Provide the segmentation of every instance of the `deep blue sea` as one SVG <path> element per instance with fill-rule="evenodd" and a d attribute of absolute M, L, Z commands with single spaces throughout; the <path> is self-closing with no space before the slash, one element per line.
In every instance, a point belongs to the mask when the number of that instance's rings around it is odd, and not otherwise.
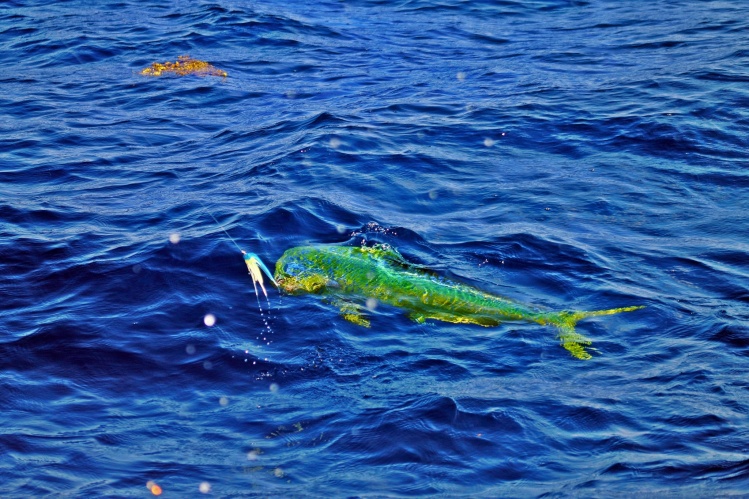
<path fill-rule="evenodd" d="M 749 5 L 745 1 L 639 0 L 350 0 L 297 1 L 4 0 L 0 10 L 0 496 L 239 497 L 717 497 L 749 495 Z M 287 248 L 311 243 L 349 245 L 388 243 L 413 262 L 448 277 L 547 310 L 590 310 L 646 304 L 644 310 L 582 321 L 577 330 L 593 340 L 593 360 L 579 361 L 559 346 L 553 326 L 509 322 L 495 328 L 409 319 L 406 312 L 384 306 L 372 310 L 370 329 L 345 321 L 334 303 L 315 296 L 256 295 L 239 248 L 256 253 L 271 267 Z M 186 55 L 209 62 L 229 76 L 143 76 L 141 69 Z"/>

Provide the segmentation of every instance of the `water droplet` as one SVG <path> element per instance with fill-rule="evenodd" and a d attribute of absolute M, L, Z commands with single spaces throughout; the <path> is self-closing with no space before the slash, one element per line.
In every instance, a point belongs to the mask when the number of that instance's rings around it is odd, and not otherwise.
<path fill-rule="evenodd" d="M 173 244 L 178 244 L 180 241 L 180 235 L 177 233 L 171 233 L 169 237 L 169 241 Z"/>
<path fill-rule="evenodd" d="M 204 319 L 204 323 L 205 325 L 210 327 L 216 324 L 216 317 L 212 314 L 210 314 L 210 313 L 205 315 Z"/>
<path fill-rule="evenodd" d="M 228 398 L 224 396 L 221 396 L 219 400 L 219 404 L 222 406 L 227 406 L 229 402 Z"/>
<path fill-rule="evenodd" d="M 490 147 L 494 145 L 495 143 L 495 141 L 493 139 L 489 138 L 485 138 L 483 142 L 486 147 Z"/>
<path fill-rule="evenodd" d="M 279 385 L 275 383 L 272 383 L 269 388 L 272 393 L 277 393 L 279 390 Z"/>
<path fill-rule="evenodd" d="M 150 490 L 153 495 L 157 496 L 162 494 L 162 488 L 157 484 L 153 481 L 148 481 L 146 485 L 146 487 Z"/>
<path fill-rule="evenodd" d="M 330 139 L 329 143 L 330 147 L 334 149 L 338 149 L 339 148 L 341 144 L 341 140 L 338 138 L 336 137 L 334 137 Z"/>
<path fill-rule="evenodd" d="M 199 486 L 199 491 L 204 494 L 208 494 L 211 490 L 211 486 L 209 482 L 201 482 Z"/>

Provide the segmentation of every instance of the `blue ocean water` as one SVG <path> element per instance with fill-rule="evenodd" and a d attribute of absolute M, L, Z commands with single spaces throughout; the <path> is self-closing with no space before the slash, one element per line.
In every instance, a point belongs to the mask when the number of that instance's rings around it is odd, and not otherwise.
<path fill-rule="evenodd" d="M 164 496 L 365 497 L 431 496 L 486 497 L 646 496 L 707 497 L 749 494 L 749 65 L 749 3 L 728 1 L 438 0 L 283 2 L 275 1 L 7 1 L 0 5 L 0 297 L 0 496 L 149 496 L 161 489 Z M 581 322 L 578 330 L 593 340 L 594 359 L 579 362 L 559 346 L 552 327 L 509 323 L 498 328 L 412 321 L 401 311 L 379 307 L 368 330 L 342 319 L 334 304 L 312 297 L 256 296 L 238 247 L 256 253 L 270 265 L 289 247 L 309 243 L 356 244 L 389 243 L 412 261 L 494 293 L 550 309 L 589 310 L 643 304 L 645 310 Z M 229 76 L 141 76 L 142 68 L 187 54 L 210 62 Z"/>

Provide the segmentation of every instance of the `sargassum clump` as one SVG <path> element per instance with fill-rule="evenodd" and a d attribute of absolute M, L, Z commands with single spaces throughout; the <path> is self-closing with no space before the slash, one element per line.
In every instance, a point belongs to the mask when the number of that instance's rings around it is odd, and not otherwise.
<path fill-rule="evenodd" d="M 189 55 L 178 56 L 177 62 L 169 62 L 161 63 L 155 62 L 150 66 L 142 70 L 140 74 L 147 76 L 160 76 L 165 73 L 170 73 L 181 76 L 192 74 L 196 74 L 202 76 L 218 76 L 227 77 L 227 72 L 219 69 L 207 62 L 191 58 Z"/>

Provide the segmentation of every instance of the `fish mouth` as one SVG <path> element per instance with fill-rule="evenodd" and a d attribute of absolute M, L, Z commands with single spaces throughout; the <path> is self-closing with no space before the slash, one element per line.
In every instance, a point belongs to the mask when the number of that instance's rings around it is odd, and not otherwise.
<path fill-rule="evenodd" d="M 298 280 L 292 277 L 283 277 L 275 279 L 280 289 L 289 294 L 301 294 L 303 291 L 302 287 L 298 281 Z"/>
<path fill-rule="evenodd" d="M 290 292 L 297 288 L 291 284 L 287 278 L 277 278 L 276 281 L 278 285 L 278 287 L 284 291 L 289 292 Z"/>

